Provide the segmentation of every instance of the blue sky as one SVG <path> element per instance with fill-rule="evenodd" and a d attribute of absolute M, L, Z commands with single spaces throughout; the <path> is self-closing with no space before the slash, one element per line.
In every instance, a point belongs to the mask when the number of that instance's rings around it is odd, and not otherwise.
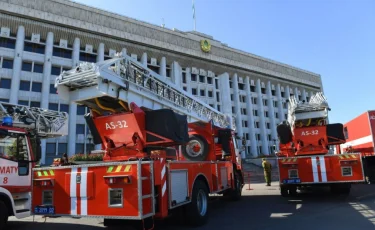
<path fill-rule="evenodd" d="M 195 0 L 197 31 L 211 35 L 216 39 L 227 44 L 232 47 L 320 74 L 322 77 L 324 90 L 332 109 L 330 116 L 330 123 L 344 123 L 368 110 L 375 110 L 375 70 L 375 0 L 369 0 L 227 0 Z M 193 30 L 192 9 L 192 0 L 74 0 L 79 2 L 157 25 L 163 24 L 162 17 L 167 28 L 174 28 L 184 31 Z"/>

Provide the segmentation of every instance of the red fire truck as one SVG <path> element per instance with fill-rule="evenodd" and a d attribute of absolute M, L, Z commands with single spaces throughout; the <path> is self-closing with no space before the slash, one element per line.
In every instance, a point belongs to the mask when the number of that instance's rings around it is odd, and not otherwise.
<path fill-rule="evenodd" d="M 0 117 L 1 121 L 0 130 L 0 229 L 4 230 L 9 216 L 14 216 L 19 219 L 30 216 L 31 212 L 32 169 L 40 159 L 40 139 L 60 137 L 67 134 L 68 126 L 68 115 L 64 112 L 53 111 L 37 108 L 11 104 L 10 103 L 0 102 Z M 45 170 L 40 171 L 45 173 Z"/>
<path fill-rule="evenodd" d="M 328 124 L 328 112 L 330 109 L 324 95 L 320 92 L 312 96 L 309 102 L 298 102 L 294 96 L 289 99 L 288 120 L 278 125 L 277 130 L 280 141 L 280 151 L 278 154 L 278 166 L 280 177 L 280 187 L 282 196 L 295 195 L 298 188 L 310 186 L 329 186 L 334 193 L 348 194 L 351 188 L 351 184 L 364 182 L 364 175 L 361 155 L 357 153 L 351 153 L 335 155 L 331 150 L 330 146 L 342 144 L 346 142 L 344 135 L 344 130 L 343 125 L 338 123 Z"/>
<path fill-rule="evenodd" d="M 95 144 L 101 144 L 104 155 L 102 163 L 66 165 L 47 168 L 52 173 L 47 175 L 40 173 L 41 169 L 34 169 L 33 206 L 33 215 L 48 215 L 104 218 L 104 225 L 129 224 L 141 229 L 154 229 L 154 219 L 164 219 L 176 210 L 183 212 L 187 223 L 195 226 L 204 224 L 207 220 L 209 211 L 208 194 L 221 194 L 235 200 L 240 198 L 244 182 L 239 152 L 234 134 L 232 118 L 217 111 L 128 56 L 124 55 L 98 63 L 82 63 L 76 68 L 61 74 L 55 84 L 61 97 L 68 101 L 84 105 L 90 108 L 90 113 L 85 116 Z"/>
<path fill-rule="evenodd" d="M 369 183 L 375 181 L 375 143 L 375 110 L 367 111 L 363 113 L 355 118 L 344 124 L 344 132 L 346 140 L 346 143 L 336 146 L 336 154 L 345 153 L 361 153 L 362 159 L 366 180 Z"/>

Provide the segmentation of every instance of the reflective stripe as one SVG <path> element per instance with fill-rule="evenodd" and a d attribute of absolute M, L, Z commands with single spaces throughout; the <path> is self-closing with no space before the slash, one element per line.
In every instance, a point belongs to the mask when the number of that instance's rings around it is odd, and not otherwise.
<path fill-rule="evenodd" d="M 71 170 L 70 187 L 71 206 L 71 210 L 70 214 L 73 215 L 77 215 L 77 204 L 76 189 L 76 184 L 77 168 L 72 168 Z"/>
<path fill-rule="evenodd" d="M 87 167 L 83 167 L 81 170 L 81 178 L 80 189 L 81 211 L 80 215 L 87 215 L 87 177 L 88 169 Z"/>
<path fill-rule="evenodd" d="M 326 169 L 324 156 L 319 156 L 320 165 L 320 169 L 321 173 L 322 182 L 327 182 L 327 178 Z"/>
<path fill-rule="evenodd" d="M 312 170 L 313 174 L 314 182 L 319 182 L 319 179 L 317 165 L 317 161 L 316 157 L 311 157 L 312 166 Z"/>

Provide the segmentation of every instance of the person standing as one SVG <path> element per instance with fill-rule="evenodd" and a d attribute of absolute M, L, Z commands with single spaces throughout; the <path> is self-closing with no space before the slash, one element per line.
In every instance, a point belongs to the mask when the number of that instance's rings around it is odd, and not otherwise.
<path fill-rule="evenodd" d="M 267 184 L 266 186 L 271 186 L 271 175 L 272 167 L 271 163 L 269 163 L 264 157 L 262 160 L 262 166 L 264 170 L 264 172 L 265 180 Z"/>

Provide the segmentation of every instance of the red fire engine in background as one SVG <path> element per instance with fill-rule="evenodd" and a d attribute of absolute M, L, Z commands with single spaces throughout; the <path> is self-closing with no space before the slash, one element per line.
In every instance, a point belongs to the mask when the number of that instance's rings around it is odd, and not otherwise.
<path fill-rule="evenodd" d="M 104 155 L 104 162 L 89 164 L 57 166 L 42 169 L 51 171 L 48 175 L 40 174 L 41 169 L 34 169 L 32 206 L 34 215 L 48 215 L 104 218 L 104 225 L 123 224 L 130 224 L 143 229 L 154 229 L 154 219 L 167 218 L 175 209 L 183 212 L 187 223 L 193 225 L 201 225 L 206 222 L 209 208 L 208 199 L 210 194 L 223 194 L 227 197 L 236 200 L 240 198 L 244 182 L 239 152 L 234 134 L 232 118 L 217 111 L 128 56 L 124 55 L 98 63 L 82 63 L 77 68 L 61 74 L 55 84 L 61 97 L 70 102 L 75 102 L 89 107 L 91 112 L 85 116 L 95 144 L 101 144 Z"/>
<path fill-rule="evenodd" d="M 355 118 L 344 124 L 344 132 L 346 140 L 346 143 L 340 145 L 336 145 L 335 148 L 337 154 L 346 153 L 360 153 L 362 157 L 362 160 L 367 183 L 375 182 L 375 110 L 367 111 L 363 113 Z"/>
<path fill-rule="evenodd" d="M 13 216 L 19 219 L 31 216 L 32 167 L 35 167 L 40 158 L 41 154 L 40 143 L 41 139 L 61 137 L 68 134 L 68 114 L 64 112 L 53 111 L 39 108 L 0 102 L 0 117 L 1 121 L 0 130 L 0 230 L 5 229 L 9 216 Z"/>
<path fill-rule="evenodd" d="M 331 150 L 330 146 L 346 143 L 344 132 L 343 124 L 338 123 L 328 124 L 328 112 L 330 109 L 323 93 L 319 92 L 312 96 L 309 102 L 301 102 L 296 100 L 295 96 L 291 97 L 289 101 L 288 112 L 288 120 L 278 125 L 277 130 L 280 141 L 280 150 L 278 157 L 279 182 L 282 196 L 295 195 L 298 189 L 307 186 L 330 186 L 332 192 L 340 194 L 348 194 L 351 188 L 351 184 L 364 182 L 364 175 L 361 155 L 358 153 L 351 153 L 336 155 Z"/>

